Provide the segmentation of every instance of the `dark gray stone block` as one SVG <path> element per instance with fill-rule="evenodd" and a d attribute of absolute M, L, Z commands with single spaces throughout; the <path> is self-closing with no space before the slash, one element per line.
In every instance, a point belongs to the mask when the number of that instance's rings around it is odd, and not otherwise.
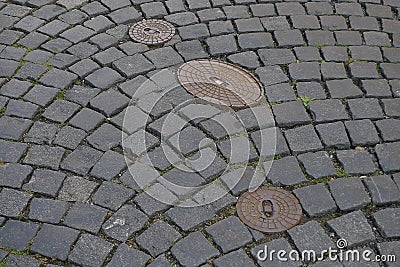
<path fill-rule="evenodd" d="M 313 217 L 316 216 L 320 216 L 324 214 L 336 211 L 336 205 L 328 190 L 327 190 L 323 184 L 315 184 L 317 185 L 312 185 L 305 187 L 300 188 L 293 191 L 296 196 L 299 200 L 303 208 L 309 216 Z"/>
<path fill-rule="evenodd" d="M 350 178 L 340 178 L 333 181 L 329 182 L 329 186 L 332 194 L 340 210 L 347 211 L 359 209 L 366 206 L 370 203 L 370 198 L 363 185 L 359 177 L 352 177 Z"/>

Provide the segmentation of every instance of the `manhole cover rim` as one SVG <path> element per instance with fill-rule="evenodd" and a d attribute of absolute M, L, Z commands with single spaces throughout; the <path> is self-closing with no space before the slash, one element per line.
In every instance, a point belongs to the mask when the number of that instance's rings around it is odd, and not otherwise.
<path fill-rule="evenodd" d="M 174 26 L 170 23 L 164 20 L 156 19 L 144 19 L 140 21 L 133 24 L 129 29 L 128 33 L 131 39 L 136 42 L 148 45 L 154 45 L 163 44 L 171 40 L 176 33 L 176 30 Z M 149 37 L 152 35 L 147 35 L 149 36 L 148 38 L 144 38 L 140 36 L 135 34 L 135 31 L 139 31 L 139 32 L 147 28 L 151 27 L 147 25 L 150 24 L 157 24 L 161 26 L 165 27 L 170 31 L 168 32 L 164 32 L 164 36 L 157 36 L 155 42 L 153 37 Z"/>
<path fill-rule="evenodd" d="M 267 186 L 263 186 L 252 192 L 247 191 L 240 196 L 236 204 L 236 208 L 238 216 L 243 223 L 249 227 L 258 231 L 266 233 L 275 233 L 282 232 L 286 231 L 299 224 L 303 217 L 302 207 L 297 197 L 291 192 L 281 188 L 277 187 Z M 259 195 L 264 195 L 268 193 L 273 193 L 277 194 L 282 195 L 283 198 L 288 199 L 289 203 L 294 204 L 287 207 L 291 206 L 295 207 L 294 211 L 296 211 L 295 217 L 295 221 L 291 222 L 287 222 L 286 220 L 288 216 L 282 217 L 284 216 L 278 215 L 275 217 L 280 218 L 286 222 L 290 227 L 283 227 L 268 228 L 256 225 L 256 222 L 247 219 L 245 212 L 241 208 L 244 202 L 248 202 L 248 197 L 252 197 L 254 200 Z M 271 200 L 269 199 L 263 199 L 266 200 Z M 266 192 L 263 194 L 261 193 Z"/>
<path fill-rule="evenodd" d="M 260 103 L 263 98 L 265 94 L 265 89 L 263 85 L 259 79 L 252 73 L 245 69 L 240 66 L 225 61 L 213 59 L 198 59 L 196 60 L 192 60 L 185 63 L 180 66 L 177 71 L 178 80 L 188 93 L 193 95 L 198 98 L 203 99 L 212 103 L 216 104 L 230 107 L 236 109 L 240 109 L 255 106 Z M 240 74 L 244 77 L 246 77 L 248 81 L 252 81 L 255 85 L 254 86 L 256 92 L 257 90 L 257 98 L 253 99 L 249 99 L 249 101 L 241 100 L 242 103 L 238 105 L 235 104 L 231 105 L 223 102 L 223 99 L 214 98 L 210 97 L 203 97 L 198 95 L 198 92 L 192 89 L 187 87 L 188 84 L 200 84 L 197 82 L 189 82 L 183 77 L 182 73 L 186 67 L 191 67 L 196 63 L 199 65 L 206 63 L 211 65 L 216 64 L 220 66 L 224 67 L 224 65 Z M 238 93 L 232 90 L 221 87 L 225 90 L 230 92 L 241 97 L 245 98 Z M 207 81 L 204 81 L 204 85 L 208 83 Z"/>

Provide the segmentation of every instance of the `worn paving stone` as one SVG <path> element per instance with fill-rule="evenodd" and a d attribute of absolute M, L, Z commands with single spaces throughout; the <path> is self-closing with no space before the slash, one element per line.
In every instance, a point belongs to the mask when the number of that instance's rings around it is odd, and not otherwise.
<path fill-rule="evenodd" d="M 323 143 L 326 147 L 332 147 L 340 149 L 350 148 L 350 142 L 347 135 L 345 125 L 341 122 L 336 122 L 332 123 L 320 124 L 315 127 Z"/>
<path fill-rule="evenodd" d="M 91 181 L 88 180 L 84 178 L 76 176 L 72 176 L 66 178 L 60 191 L 58 195 L 58 198 L 65 201 L 77 201 L 84 202 L 87 200 L 98 185 L 98 183 Z"/>
<path fill-rule="evenodd" d="M 1 138 L 0 143 L 0 161 L 5 162 L 9 162 L 16 163 L 22 156 L 28 147 L 27 144 L 8 141 L 2 140 Z"/>
<path fill-rule="evenodd" d="M 120 209 L 112 216 L 105 222 L 102 228 L 106 235 L 118 240 L 124 242 L 129 239 L 132 234 L 140 230 L 144 227 L 146 222 L 147 222 L 148 218 L 145 214 L 133 206 L 131 205 L 125 205 Z"/>
<path fill-rule="evenodd" d="M 31 126 L 33 122 L 27 119 L 19 118 L 15 118 L 6 116 L 2 116 L 0 119 L 0 137 L 5 139 L 9 139 L 17 141 L 18 140 L 26 133 Z"/>
<path fill-rule="evenodd" d="M 362 211 L 355 211 L 353 212 L 334 219 L 328 221 L 327 223 L 336 233 L 339 237 L 344 239 L 348 242 L 348 246 L 351 247 L 365 243 L 375 239 L 372 229 Z"/>
<path fill-rule="evenodd" d="M 210 258 L 218 255 L 219 253 L 217 249 L 212 246 L 209 242 L 200 232 L 195 232 L 190 234 L 186 237 L 175 244 L 172 249 L 172 253 L 182 265 L 192 266 L 196 266 L 204 263 Z"/>
<path fill-rule="evenodd" d="M 201 207 L 194 207 L 188 208 L 176 207 L 172 208 L 166 212 L 166 215 L 181 228 L 185 231 L 187 231 L 192 228 L 210 219 L 215 216 L 214 212 L 209 208 L 203 206 Z"/>
<path fill-rule="evenodd" d="M 36 85 L 26 94 L 24 95 L 24 99 L 41 106 L 47 106 L 55 96 L 56 96 L 59 91 L 60 90 L 52 87 L 48 87 L 40 85 Z"/>
<path fill-rule="evenodd" d="M 384 141 L 398 141 L 399 139 L 400 125 L 400 120 L 394 119 L 389 119 L 385 120 L 381 120 L 376 122 L 375 125 L 376 125 L 381 136 Z"/>
<path fill-rule="evenodd" d="M 124 95 L 113 89 L 108 89 L 110 90 L 104 91 L 92 99 L 90 101 L 90 105 L 94 107 L 96 109 L 108 116 L 115 114 L 123 109 L 129 102 L 129 98 Z"/>
<path fill-rule="evenodd" d="M 24 210 L 32 196 L 30 194 L 16 190 L 12 189 L 4 188 L 0 193 L 0 203 L 3 203 L 0 207 L 0 215 L 5 216 L 11 217 L 15 217 L 19 216 L 22 211 Z"/>
<path fill-rule="evenodd" d="M 363 207 L 369 204 L 371 200 L 361 180 L 357 177 L 352 177 L 348 178 L 342 178 L 331 181 L 328 184 L 333 197 L 340 210 L 346 211 L 355 210 Z"/>
<path fill-rule="evenodd" d="M 42 167 L 46 167 L 57 170 L 59 169 L 60 163 L 62 159 L 65 149 L 64 149 L 60 147 L 52 147 L 45 145 L 33 145 L 29 150 L 24 160 L 24 163 L 28 164 L 35 165 Z"/>
<path fill-rule="evenodd" d="M 30 166 L 18 164 L 16 163 L 8 163 L 10 164 L 6 164 L 0 165 L 0 186 L 3 186 L 15 188 L 20 188 L 25 180 L 27 179 L 28 175 L 32 172 L 32 168 Z"/>
<path fill-rule="evenodd" d="M 309 249 L 317 251 L 321 251 L 327 247 L 333 247 L 334 245 L 332 241 L 327 234 L 320 224 L 315 221 L 311 221 L 301 225 L 288 230 L 289 235 L 293 240 L 297 248 L 301 251 L 307 250 Z"/>
<path fill-rule="evenodd" d="M 28 244 L 34 237 L 39 229 L 39 225 L 32 223 L 23 222 L 14 220 L 8 220 L 5 224 L 0 230 L 0 245 L 8 248 L 21 251 L 25 250 Z"/>
<path fill-rule="evenodd" d="M 163 68 L 175 65 L 183 62 L 183 60 L 179 54 L 173 49 L 170 47 L 164 47 L 166 48 L 162 48 L 146 52 L 144 55 L 148 58 L 149 58 L 152 63 L 157 67 L 155 68 Z"/>
<path fill-rule="evenodd" d="M 110 180 L 116 176 L 124 169 L 126 165 L 124 157 L 120 154 L 116 152 L 112 151 L 106 151 L 100 159 L 95 165 L 91 171 L 90 174 L 96 177 L 106 180 Z"/>
<path fill-rule="evenodd" d="M 275 105 L 272 106 L 273 113 L 274 113 L 277 125 L 281 127 L 288 127 L 301 124 L 305 124 L 311 122 L 311 119 L 307 113 L 305 108 L 303 104 L 299 101 L 293 101 L 289 102 Z"/>
<path fill-rule="evenodd" d="M 206 40 L 209 47 L 210 52 L 212 55 L 216 55 L 225 53 L 229 53 L 236 52 L 238 48 L 237 47 L 236 41 L 233 35 L 220 35 L 222 36 L 211 37 Z"/>
<path fill-rule="evenodd" d="M 44 117 L 52 121 L 56 122 L 63 123 L 71 117 L 79 109 L 79 105 L 63 100 L 57 100 L 51 104 L 46 110 L 43 114 Z"/>
<path fill-rule="evenodd" d="M 320 216 L 327 213 L 334 212 L 336 209 L 336 205 L 328 190 L 327 190 L 323 184 L 318 184 L 316 185 L 312 185 L 294 190 L 293 192 L 299 200 L 303 208 L 309 216 L 313 217 L 316 216 Z"/>
<path fill-rule="evenodd" d="M 107 210 L 103 208 L 93 205 L 82 203 L 76 202 L 70 209 L 66 215 L 64 220 L 64 224 L 68 226 L 73 228 L 85 230 L 92 233 L 96 234 L 100 229 L 107 214 Z"/>
<path fill-rule="evenodd" d="M 252 237 L 250 233 L 245 226 L 237 217 L 231 216 L 207 228 L 206 231 L 221 248 L 224 252 L 228 252 L 240 247 L 252 241 Z"/>
<path fill-rule="evenodd" d="M 133 197 L 133 191 L 130 189 L 121 186 L 112 182 L 108 182 L 102 184 L 93 196 L 92 199 L 93 203 L 100 206 L 110 209 L 115 210 L 119 209 L 122 205 L 126 201 Z"/>
<path fill-rule="evenodd" d="M 394 142 L 396 143 L 380 144 L 376 145 L 375 149 L 376 151 L 379 162 L 383 170 L 388 172 L 393 171 L 399 171 L 399 166 L 400 160 L 399 153 L 400 147 L 400 143 L 398 142 Z"/>
<path fill-rule="evenodd" d="M 255 72 L 259 77 L 262 83 L 266 86 L 267 86 L 284 82 L 288 81 L 289 79 L 279 66 L 266 66 L 268 67 L 263 67 L 257 68 Z"/>
<path fill-rule="evenodd" d="M 257 51 L 260 57 L 260 58 L 265 65 L 269 65 L 284 64 L 292 63 L 296 61 L 296 59 L 293 53 L 290 49 L 260 49 Z"/>
<path fill-rule="evenodd" d="M 177 50 L 178 53 L 186 60 L 191 60 L 195 59 L 206 58 L 208 55 L 204 50 L 199 40 L 191 40 L 191 41 L 181 42 L 176 44 L 175 46 Z"/>
<path fill-rule="evenodd" d="M 29 142 L 39 144 L 51 144 L 56 135 L 58 131 L 58 127 L 56 125 L 42 122 L 35 122 L 29 131 L 24 139 L 25 142 Z"/>
<path fill-rule="evenodd" d="M 362 82 L 363 88 L 366 92 L 367 97 L 391 97 L 392 93 L 391 92 L 390 87 L 387 81 L 383 79 L 378 79 L 376 80 L 363 80 Z"/>
<path fill-rule="evenodd" d="M 277 84 L 266 87 L 266 94 L 269 102 L 275 102 L 292 101 L 296 100 L 296 97 L 295 92 L 291 86 L 287 83 L 283 83 L 281 84 Z"/>
<path fill-rule="evenodd" d="M 86 139 L 91 145 L 100 150 L 105 151 L 106 151 L 120 144 L 122 137 L 120 130 L 110 124 L 103 124 L 100 128 L 96 129 L 93 133 L 86 138 Z"/>
<path fill-rule="evenodd" d="M 277 160 L 273 161 L 271 168 L 267 176 L 267 180 L 271 181 L 274 185 L 293 185 L 307 181 L 307 180 L 302 171 L 295 157 L 290 156 Z M 270 163 L 267 162 L 266 165 L 264 163 L 264 170 Z"/>
<path fill-rule="evenodd" d="M 318 63 L 310 62 L 305 62 L 303 63 L 295 63 L 289 64 L 289 72 L 292 78 L 292 79 L 299 80 L 320 80 L 321 75 L 320 72 L 320 67 Z"/>
<path fill-rule="evenodd" d="M 93 267 L 101 266 L 109 253 L 113 247 L 112 243 L 110 243 L 98 237 L 88 234 L 84 234 L 80 236 L 74 248 L 68 257 L 69 260 L 75 263 Z"/>
<path fill-rule="evenodd" d="M 323 147 L 317 135 L 313 126 L 311 125 L 304 126 L 300 126 L 300 127 L 288 130 L 285 131 L 285 135 L 289 145 L 290 149 L 295 153 L 303 153 L 305 152 L 321 150 Z"/>
<path fill-rule="evenodd" d="M 53 142 L 55 144 L 65 148 L 71 149 L 75 149 L 80 143 L 84 138 L 87 134 L 82 130 L 78 129 L 68 126 L 64 126 L 66 127 L 61 128 L 58 133 Z"/>
<path fill-rule="evenodd" d="M 346 108 L 340 100 L 332 99 L 326 100 L 316 100 L 309 103 L 310 110 L 313 117 L 316 122 L 321 122 L 323 123 L 349 119 L 349 115 L 347 113 Z"/>
<path fill-rule="evenodd" d="M 370 194 L 375 205 L 383 205 L 392 203 L 396 202 L 400 200 L 400 192 L 396 185 L 389 175 L 383 175 L 381 176 L 375 176 L 366 178 L 363 180 Z"/>
<path fill-rule="evenodd" d="M 350 174 L 367 174 L 376 172 L 376 167 L 373 161 L 372 156 L 368 151 L 363 150 L 359 151 L 355 150 L 345 150 L 341 151 L 337 151 L 336 155 L 337 155 L 338 160 L 343 166 L 345 173 Z"/>
<path fill-rule="evenodd" d="M 380 119 L 384 117 L 384 115 L 381 107 L 378 101 L 378 99 L 373 98 L 370 98 L 366 99 L 351 99 L 347 101 L 350 111 L 352 114 L 353 119 Z"/>
<path fill-rule="evenodd" d="M 331 159 L 327 153 L 320 151 L 322 152 L 308 153 L 302 154 L 298 156 L 299 161 L 301 162 L 305 169 L 308 174 L 314 178 L 318 178 L 332 176 L 336 175 L 336 170 Z"/>
<path fill-rule="evenodd" d="M 377 132 L 373 124 L 370 120 L 357 120 L 353 121 L 346 121 L 345 124 L 347 130 L 349 134 L 349 136 L 353 146 L 368 145 L 373 145 L 380 142 L 380 140 Z"/>
<path fill-rule="evenodd" d="M 33 198 L 30 204 L 29 211 L 29 218 L 43 222 L 58 224 L 64 215 L 66 211 L 67 207 L 67 202 L 57 200 L 41 198 Z"/>
<path fill-rule="evenodd" d="M 34 104 L 28 102 L 17 100 L 15 100 L 11 99 L 8 103 L 6 112 L 4 114 L 8 116 L 13 116 L 21 118 L 31 119 L 35 116 L 38 111 L 38 106 Z"/>
<path fill-rule="evenodd" d="M 397 223 L 397 219 L 395 219 L 399 217 L 399 209 L 397 208 L 388 208 L 381 210 L 373 214 L 373 217 L 379 230 L 385 238 L 386 237 L 398 237 L 400 234 L 400 229 L 398 224 Z"/>
<path fill-rule="evenodd" d="M 79 231 L 71 229 L 66 227 L 60 226 L 56 226 L 49 224 L 44 224 L 41 228 L 36 237 L 31 247 L 32 251 L 43 255 L 48 257 L 55 258 L 62 260 L 66 260 L 69 252 L 70 248 L 77 238 L 78 237 Z"/>
<path fill-rule="evenodd" d="M 350 98 L 359 97 L 363 95 L 363 93 L 360 88 L 359 88 L 349 79 L 345 79 L 341 80 L 333 80 L 327 81 L 327 86 L 332 98 Z"/>
<path fill-rule="evenodd" d="M 41 264 L 41 262 L 33 257 L 31 256 L 22 255 L 14 254 L 16 255 L 12 254 L 7 257 L 7 265 L 12 266 L 20 266 L 35 267 L 39 267 Z"/>
<path fill-rule="evenodd" d="M 30 88 L 32 85 L 30 82 L 26 81 L 21 81 L 16 79 L 12 79 L 6 83 L 0 88 L 0 92 L 2 95 L 17 98 L 21 96 L 27 92 Z"/>
<path fill-rule="evenodd" d="M 173 227 L 162 221 L 158 221 L 153 224 L 136 239 L 136 242 L 142 247 L 149 251 L 152 256 L 156 257 L 170 248 L 181 236 L 178 231 L 173 228 Z"/>
<path fill-rule="evenodd" d="M 238 250 L 227 254 L 215 260 L 214 263 L 217 267 L 230 265 L 228 266 L 256 266 L 254 263 L 243 250 Z"/>
<path fill-rule="evenodd" d="M 294 50 L 298 60 L 311 63 L 314 61 L 320 61 L 322 60 L 320 55 L 318 49 L 314 47 L 295 47 Z"/>
<path fill-rule="evenodd" d="M 129 245 L 123 244 L 119 246 L 111 260 L 106 266 L 109 267 L 128 267 L 133 265 L 136 266 L 144 266 L 146 263 L 150 258 L 150 256 L 145 253 L 141 251 L 128 246 Z"/>
<path fill-rule="evenodd" d="M 60 172 L 44 169 L 36 169 L 28 183 L 24 184 L 23 189 L 28 190 L 46 195 L 53 196 L 51 197 L 55 197 L 62 184 L 66 175 Z"/>

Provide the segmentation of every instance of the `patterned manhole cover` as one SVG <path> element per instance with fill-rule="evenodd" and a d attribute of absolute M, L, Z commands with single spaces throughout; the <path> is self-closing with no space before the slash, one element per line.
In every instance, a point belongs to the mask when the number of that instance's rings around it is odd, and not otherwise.
<path fill-rule="evenodd" d="M 178 77 L 180 82 L 187 91 L 200 98 L 216 104 L 227 106 L 234 108 L 242 108 L 254 105 L 262 99 L 264 90 L 260 82 L 252 74 L 241 68 L 231 64 L 214 60 L 196 60 L 183 64 L 178 71 Z"/>
<path fill-rule="evenodd" d="M 134 24 L 130 29 L 129 32 L 130 37 L 135 41 L 142 43 L 151 45 L 154 44 L 160 44 L 164 43 L 168 41 L 173 37 L 175 33 L 175 29 L 173 25 L 165 21 L 161 20 L 153 19 L 144 20 Z"/>
<path fill-rule="evenodd" d="M 302 217 L 302 209 L 300 203 L 294 195 L 287 191 L 280 188 L 268 187 L 262 187 L 253 192 L 246 192 L 240 196 L 236 206 L 239 218 L 250 227 L 260 231 L 269 233 L 286 231 L 299 223 Z"/>

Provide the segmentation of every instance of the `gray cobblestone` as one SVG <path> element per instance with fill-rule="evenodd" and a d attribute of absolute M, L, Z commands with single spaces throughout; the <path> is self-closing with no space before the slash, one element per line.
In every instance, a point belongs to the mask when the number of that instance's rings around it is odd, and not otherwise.
<path fill-rule="evenodd" d="M 354 211 L 354 212 L 344 215 L 338 218 L 333 219 L 327 222 L 327 223 L 336 233 L 339 237 L 344 239 L 348 242 L 348 246 L 351 247 L 362 244 L 375 239 L 372 229 L 364 215 L 361 211 Z"/>
<path fill-rule="evenodd" d="M 359 177 L 355 177 L 351 178 L 345 178 L 337 179 L 328 183 L 333 197 L 336 203 L 340 209 L 345 211 L 354 210 L 361 208 L 365 206 L 370 203 L 370 198 L 363 185 Z"/>
<path fill-rule="evenodd" d="M 400 229 L 398 225 L 396 225 L 396 220 L 395 218 L 399 216 L 399 212 L 400 212 L 398 208 L 387 208 L 382 210 L 381 210 L 373 214 L 373 217 L 380 231 L 384 237 L 398 237 L 400 234 Z"/>
<path fill-rule="evenodd" d="M 36 224 L 32 223 L 28 223 L 14 220 L 8 220 L 4 226 L 0 230 L 0 242 L 1 246 L 2 246 L 21 251 L 25 250 L 28 244 L 33 238 L 37 232 L 40 227 Z M 22 233 L 18 235 L 15 233 Z"/>
<path fill-rule="evenodd" d="M 196 266 L 204 263 L 210 258 L 215 256 L 219 254 L 218 250 L 211 245 L 208 241 L 200 232 L 195 232 L 190 234 L 186 237 L 175 244 L 171 250 L 173 254 L 182 265 L 192 266 Z"/>
<path fill-rule="evenodd" d="M 316 184 L 318 185 L 313 185 L 294 190 L 294 193 L 299 200 L 303 208 L 309 216 L 313 217 L 314 216 L 319 216 L 328 213 L 336 211 L 336 205 L 328 190 L 321 184 Z"/>
<path fill-rule="evenodd" d="M 78 235 L 79 231 L 71 229 L 66 227 L 60 226 L 55 226 L 48 224 L 44 224 L 41 229 L 38 233 L 30 249 L 34 252 L 39 253 L 48 257 L 55 258 L 62 260 L 66 260 L 69 252 L 70 248 L 75 241 Z"/>

